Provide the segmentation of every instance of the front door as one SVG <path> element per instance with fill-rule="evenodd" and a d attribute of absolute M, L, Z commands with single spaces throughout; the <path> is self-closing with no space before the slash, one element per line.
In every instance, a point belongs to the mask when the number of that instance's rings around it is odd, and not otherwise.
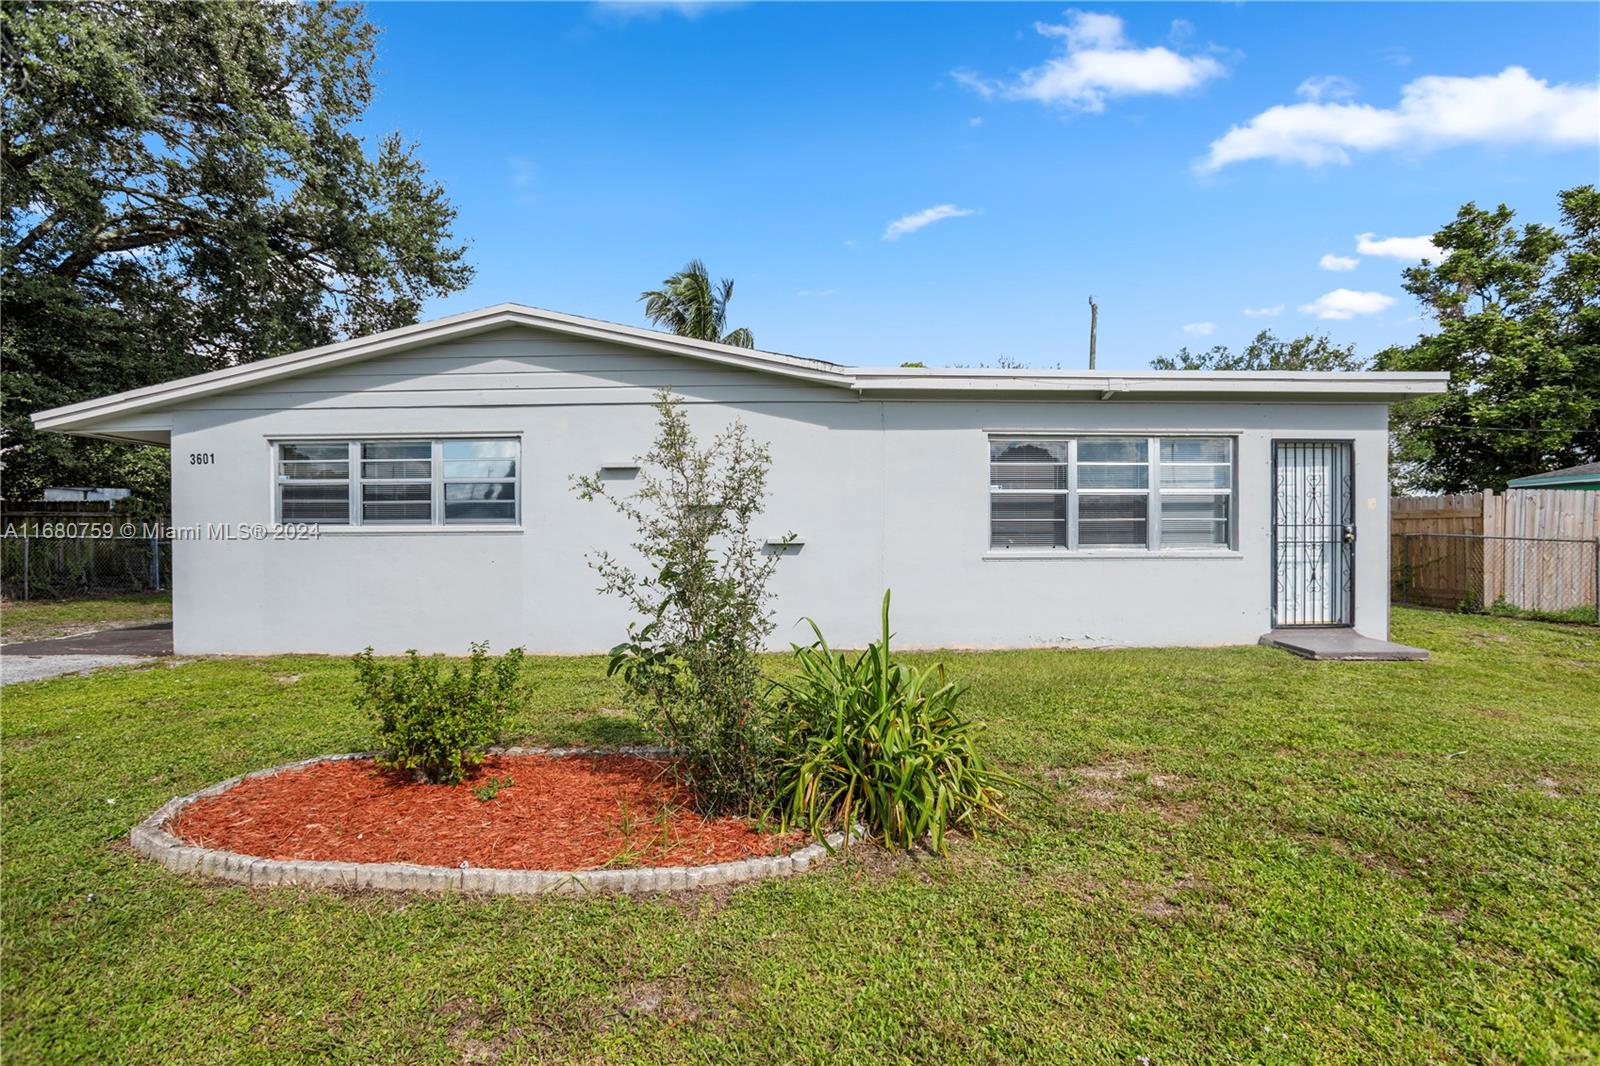
<path fill-rule="evenodd" d="M 1273 529 L 1274 598 L 1273 626 L 1352 626 L 1354 550 L 1353 450 L 1350 442 L 1277 441 L 1274 448 L 1275 503 Z"/>

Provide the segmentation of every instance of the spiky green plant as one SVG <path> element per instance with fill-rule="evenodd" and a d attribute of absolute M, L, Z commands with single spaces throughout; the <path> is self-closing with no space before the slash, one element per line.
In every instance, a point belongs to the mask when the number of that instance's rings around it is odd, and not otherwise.
<path fill-rule="evenodd" d="M 943 663 L 920 669 L 895 661 L 890 649 L 889 594 L 884 593 L 881 638 L 853 660 L 830 648 L 815 621 L 808 619 L 817 641 L 793 649 L 799 676 L 776 682 L 780 705 L 790 723 L 790 756 L 780 765 L 777 810 L 786 826 L 804 826 L 819 839 L 829 826 L 859 824 L 888 847 L 909 849 L 922 843 L 942 854 L 949 829 L 973 830 L 980 814 L 1002 815 L 1003 788 L 1016 782 L 991 766 L 977 751 L 974 741 L 980 726 L 957 713 L 963 690 L 948 680 Z"/>

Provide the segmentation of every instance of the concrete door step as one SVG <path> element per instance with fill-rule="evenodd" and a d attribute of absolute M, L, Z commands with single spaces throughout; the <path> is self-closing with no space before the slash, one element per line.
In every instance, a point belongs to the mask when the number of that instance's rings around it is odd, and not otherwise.
<path fill-rule="evenodd" d="M 1302 657 L 1315 660 L 1368 660 L 1385 661 L 1426 660 L 1430 654 L 1423 649 L 1366 637 L 1347 627 L 1289 627 L 1275 629 L 1259 638 L 1262 645 L 1278 648 Z"/>

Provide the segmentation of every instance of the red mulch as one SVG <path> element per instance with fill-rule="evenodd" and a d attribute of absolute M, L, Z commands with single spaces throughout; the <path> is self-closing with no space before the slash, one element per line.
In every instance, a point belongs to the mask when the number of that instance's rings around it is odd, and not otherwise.
<path fill-rule="evenodd" d="M 370 760 L 336 760 L 246 781 L 221 794 L 191 803 L 167 828 L 175 835 L 195 845 L 267 858 L 528 869 L 591 869 L 608 866 L 694 866 L 783 853 L 801 844 L 801 834 L 762 833 L 744 818 L 705 818 L 695 813 L 664 762 L 631 756 L 565 756 L 519 755 L 490 757 L 460 786 L 417 783 L 408 776 L 381 770 Z M 472 788 L 509 777 L 513 780 L 487 801 L 479 801 Z"/>

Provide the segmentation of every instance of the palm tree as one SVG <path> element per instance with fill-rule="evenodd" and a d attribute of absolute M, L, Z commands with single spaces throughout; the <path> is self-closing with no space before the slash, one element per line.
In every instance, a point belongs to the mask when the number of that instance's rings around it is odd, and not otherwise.
<path fill-rule="evenodd" d="M 725 278 L 713 287 L 704 263 L 696 258 L 678 272 L 665 279 L 661 289 L 642 292 L 639 299 L 646 304 L 645 314 L 653 324 L 666 327 L 678 335 L 746 348 L 754 348 L 753 334 L 744 327 L 725 333 L 728 300 L 732 297 L 734 281 Z"/>

